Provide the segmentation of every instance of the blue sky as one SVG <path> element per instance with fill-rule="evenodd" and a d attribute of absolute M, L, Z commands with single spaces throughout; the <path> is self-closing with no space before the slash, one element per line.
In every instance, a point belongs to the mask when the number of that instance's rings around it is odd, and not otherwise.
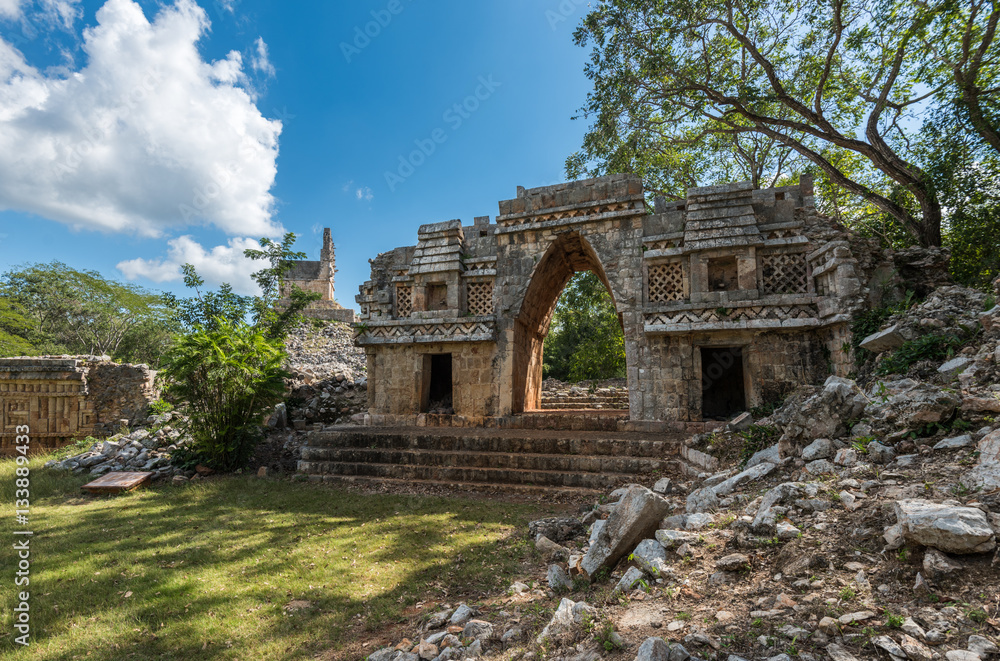
<path fill-rule="evenodd" d="M 150 2 L 146 1 L 0 0 L 0 271 L 21 263 L 57 260 L 153 288 L 180 292 L 179 263 L 192 260 L 211 282 L 226 279 L 245 286 L 249 267 L 236 257 L 252 239 L 286 230 L 300 235 L 298 247 L 317 259 L 322 227 L 332 226 L 338 257 L 337 299 L 348 307 L 369 272 L 368 259 L 395 246 L 413 244 L 419 224 L 497 213 L 497 200 L 513 198 L 517 184 L 532 187 L 563 181 L 563 160 L 580 146 L 586 121 L 570 119 L 584 103 L 589 86 L 583 71 L 589 52 L 572 44 L 572 32 L 588 8 L 582 0 L 302 2 L 234 0 Z M 400 157 L 418 166 L 400 170 Z M 428 155 L 410 156 L 421 144 Z"/>

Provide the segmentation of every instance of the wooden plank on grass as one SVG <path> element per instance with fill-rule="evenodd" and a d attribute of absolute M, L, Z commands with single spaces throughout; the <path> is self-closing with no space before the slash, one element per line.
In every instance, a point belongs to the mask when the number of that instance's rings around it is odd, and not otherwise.
<path fill-rule="evenodd" d="M 111 472 L 89 483 L 82 486 L 82 490 L 92 493 L 99 494 L 118 493 L 130 491 L 150 481 L 153 476 L 153 472 Z"/>

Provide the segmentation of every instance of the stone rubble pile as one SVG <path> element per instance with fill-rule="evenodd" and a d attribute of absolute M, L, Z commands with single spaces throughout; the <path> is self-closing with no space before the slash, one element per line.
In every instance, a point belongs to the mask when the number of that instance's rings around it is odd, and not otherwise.
<path fill-rule="evenodd" d="M 878 658 L 915 661 L 985 661 L 999 658 L 1000 604 L 1000 422 L 989 400 L 1000 402 L 998 381 L 962 380 L 960 373 L 949 379 L 894 378 L 862 386 L 850 379 L 831 377 L 821 386 L 801 387 L 770 415 L 758 420 L 747 418 L 687 443 L 701 449 L 701 462 L 686 461 L 685 473 L 620 488 L 582 509 L 579 517 L 560 517 L 531 522 L 528 532 L 544 563 L 542 591 L 519 581 L 524 598 L 554 604 L 556 613 L 506 646 L 482 648 L 513 659 L 554 658 L 593 661 L 609 656 L 647 661 L 821 661 L 860 661 Z M 950 324 L 974 323 L 968 355 L 987 373 L 994 374 L 996 345 L 1000 339 L 1000 311 L 960 315 L 939 295 L 918 314 Z M 764 429 L 773 444 L 728 467 L 710 455 L 714 448 L 758 438 Z M 977 296 L 965 296 L 963 306 L 983 303 Z"/>
<path fill-rule="evenodd" d="M 941 385 L 950 385 L 957 382 L 963 389 L 985 390 L 991 393 L 1000 392 L 998 364 L 1000 360 L 1000 306 L 992 305 L 996 300 L 982 292 L 959 286 L 944 286 L 933 291 L 925 301 L 889 318 L 880 330 L 859 342 L 861 347 L 878 355 L 875 365 L 909 342 L 928 336 L 950 337 L 966 343 L 954 356 L 942 361 L 925 360 L 916 362 L 902 376 L 916 378 Z"/>
<path fill-rule="evenodd" d="M 481 618 L 476 609 L 461 602 L 456 608 L 446 604 L 428 617 L 415 642 L 408 638 L 401 640 L 397 645 L 380 649 L 368 656 L 369 661 L 453 661 L 479 658 L 492 651 L 500 650 L 521 640 L 523 636 L 522 629 L 515 624 L 502 629 Z M 501 612 L 499 616 L 506 619 L 511 617 L 511 613 Z M 528 586 L 517 586 L 526 590 Z"/>
<path fill-rule="evenodd" d="M 337 375 L 342 378 L 335 377 L 310 384 L 302 384 L 293 389 L 285 409 L 279 408 L 268 422 L 270 427 L 280 429 L 288 427 L 301 431 L 314 424 L 350 424 L 352 416 L 367 411 L 367 382 L 364 376 L 355 381 L 341 375 Z"/>
<path fill-rule="evenodd" d="M 337 322 L 324 322 L 306 321 L 293 328 L 286 339 L 286 347 L 289 355 L 288 367 L 297 385 L 332 381 L 354 383 L 365 381 L 367 361 L 364 351 L 353 344 L 353 332 L 349 324 Z"/>
<path fill-rule="evenodd" d="M 81 453 L 58 461 L 53 460 L 46 463 L 44 467 L 97 477 L 110 472 L 153 472 L 153 480 L 175 477 L 185 479 L 193 477 L 197 472 L 177 469 L 169 463 L 172 452 L 191 443 L 191 439 L 179 430 L 185 420 L 177 413 L 169 412 L 158 415 L 149 416 L 144 427 L 116 434 L 104 440 L 96 440 L 91 447 Z"/>

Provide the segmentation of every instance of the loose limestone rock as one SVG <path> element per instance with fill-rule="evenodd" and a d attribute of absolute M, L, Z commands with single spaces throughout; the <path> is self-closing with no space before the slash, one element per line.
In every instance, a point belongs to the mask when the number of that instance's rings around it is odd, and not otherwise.
<path fill-rule="evenodd" d="M 961 479 L 962 483 L 971 487 L 979 487 L 984 491 L 989 491 L 1000 487 L 1000 428 L 983 437 L 978 444 L 979 459 L 977 465 Z"/>
<path fill-rule="evenodd" d="M 698 535 L 694 533 L 678 530 L 666 529 L 656 530 L 655 536 L 656 540 L 667 550 L 675 548 L 683 544 L 696 542 L 698 539 Z"/>
<path fill-rule="evenodd" d="M 613 511 L 579 566 L 586 577 L 591 578 L 603 567 L 610 569 L 625 555 L 633 550 L 641 539 L 652 537 L 660 522 L 666 515 L 670 508 L 669 503 L 660 496 L 643 487 L 632 487 L 625 495 Z"/>
<path fill-rule="evenodd" d="M 908 657 L 911 661 L 932 661 L 934 655 L 930 648 L 912 636 L 904 634 L 901 639 L 900 645 Z"/>
<path fill-rule="evenodd" d="M 923 575 L 933 581 L 938 581 L 948 576 L 961 569 L 961 566 L 953 562 L 942 553 L 934 548 L 928 548 L 925 552 L 922 565 L 923 567 Z"/>
<path fill-rule="evenodd" d="M 612 594 L 625 594 L 631 591 L 639 582 L 643 580 L 644 575 L 642 571 L 636 567 L 630 567 L 625 573 L 616 585 Z"/>
<path fill-rule="evenodd" d="M 834 447 L 832 443 L 829 439 L 821 438 L 814 441 L 802 449 L 801 457 L 804 461 L 809 462 L 821 459 L 828 459 L 834 454 Z"/>
<path fill-rule="evenodd" d="M 592 621 L 599 615 L 595 608 L 584 602 L 575 602 L 567 598 L 563 598 L 552 618 L 535 640 L 539 644 L 543 644 L 546 640 L 555 639 L 566 634 L 572 634 L 582 626 L 585 613 Z"/>
<path fill-rule="evenodd" d="M 568 560 L 570 550 L 558 544 L 541 534 L 536 540 L 535 546 L 547 560 L 564 561 Z"/>
<path fill-rule="evenodd" d="M 654 539 L 646 539 L 639 543 L 631 555 L 632 559 L 640 569 L 650 576 L 656 577 L 660 577 L 670 572 L 670 569 L 666 561 L 666 553 L 661 543 Z"/>
<path fill-rule="evenodd" d="M 635 661 L 669 661 L 669 648 L 662 638 L 656 637 L 649 637 L 640 646 Z"/>
<path fill-rule="evenodd" d="M 550 588 L 556 592 L 560 592 L 572 589 L 572 580 L 564 568 L 556 564 L 548 566 L 547 579 Z"/>
<path fill-rule="evenodd" d="M 749 557 L 743 554 L 735 553 L 724 556 L 716 561 L 715 567 L 723 571 L 739 571 L 750 567 L 750 561 Z"/>
<path fill-rule="evenodd" d="M 984 512 L 977 508 L 939 504 L 921 499 L 895 501 L 895 510 L 897 521 L 901 526 L 904 539 L 915 544 L 931 547 L 950 553 L 960 554 L 979 553 L 990 551 L 996 547 L 995 535 L 989 524 Z"/>

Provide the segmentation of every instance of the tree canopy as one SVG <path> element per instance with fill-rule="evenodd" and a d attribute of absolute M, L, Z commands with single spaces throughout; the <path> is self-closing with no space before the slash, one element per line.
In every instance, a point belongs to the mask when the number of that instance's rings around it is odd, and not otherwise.
<path fill-rule="evenodd" d="M 148 291 L 140 287 L 107 279 L 94 271 L 75 269 L 56 261 L 46 264 L 25 265 L 6 272 L 0 279 L 0 330 L 21 340 L 17 344 L 10 340 L 2 349 L 5 355 L 55 353 L 108 355 L 122 361 L 156 363 L 176 328 L 174 317 L 159 294 Z"/>
<path fill-rule="evenodd" d="M 996 7 L 982 0 L 915 3 L 902 0 L 804 2 L 800 0 L 606 0 L 592 9 L 574 35 L 578 44 L 593 47 L 586 73 L 594 83 L 584 114 L 593 120 L 581 150 L 566 161 L 569 176 L 637 172 L 659 193 L 680 199 L 689 186 L 750 178 L 758 187 L 783 183 L 797 171 L 812 170 L 821 176 L 820 192 L 838 209 L 869 218 L 874 210 L 925 246 L 942 244 L 942 183 L 929 170 L 932 164 L 916 139 L 929 110 L 942 105 L 961 106 L 963 131 L 971 126 L 987 141 L 996 125 L 997 84 Z M 834 187 L 854 198 L 846 201 Z"/>

